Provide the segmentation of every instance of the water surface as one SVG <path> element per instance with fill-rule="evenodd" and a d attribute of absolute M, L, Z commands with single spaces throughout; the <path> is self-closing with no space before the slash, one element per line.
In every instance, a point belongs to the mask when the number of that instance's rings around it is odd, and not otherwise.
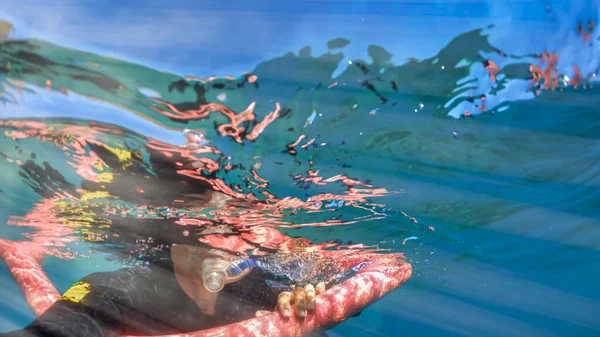
<path fill-rule="evenodd" d="M 7 3 L 6 16 L 18 28 L 12 38 L 0 45 L 2 139 L 0 146 L 2 182 L 2 239 L 29 240 L 54 248 L 44 267 L 61 292 L 87 273 L 148 261 L 159 243 L 145 223 L 179 226 L 170 240 L 205 239 L 241 225 L 246 229 L 232 237 L 275 227 L 283 236 L 251 245 L 251 249 L 274 249 L 293 236 L 314 247 L 376 249 L 404 253 L 416 272 L 408 283 L 352 319 L 328 331 L 329 336 L 455 335 L 460 336 L 593 336 L 600 328 L 594 313 L 600 311 L 600 294 L 596 288 L 600 240 L 599 217 L 599 97 L 595 76 L 600 63 L 596 29 L 587 43 L 577 32 L 577 21 L 597 20 L 598 2 L 567 5 L 542 1 L 519 4 L 488 3 L 330 2 L 256 3 L 257 8 L 209 3 L 192 6 L 175 2 L 170 8 L 152 2 L 130 6 L 140 10 L 140 17 L 127 24 L 126 7 L 63 5 L 60 10 L 31 11 L 51 5 Z M 1 270 L 3 303 L 0 327 L 5 331 L 24 326 L 34 318 L 7 271 Z M 540 57 L 545 50 L 558 56 L 559 87 L 554 90 L 533 90 L 530 64 L 545 66 Z M 200 207 L 205 200 L 194 192 L 209 187 L 240 202 L 225 212 L 216 204 Z M 203 136 L 193 149 L 180 147 L 186 143 L 185 129 Z M 484 66 L 489 59 L 501 68 L 493 83 Z M 568 81 L 574 77 L 573 66 L 580 68 L 583 81 L 576 87 Z M 250 106 L 256 118 L 240 122 L 238 117 Z M 200 162 L 197 167 L 185 167 L 186 162 Z M 114 18 L 114 27 L 102 21 Z"/>

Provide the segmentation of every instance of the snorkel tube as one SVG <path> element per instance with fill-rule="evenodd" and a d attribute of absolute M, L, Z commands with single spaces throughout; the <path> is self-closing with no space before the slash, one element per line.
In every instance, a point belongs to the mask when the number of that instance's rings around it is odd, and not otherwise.
<path fill-rule="evenodd" d="M 263 316 L 211 329 L 177 335 L 164 335 L 172 337 L 222 337 L 279 336 L 300 337 L 314 331 L 324 330 L 340 323 L 364 309 L 407 281 L 412 276 L 412 266 L 405 261 L 403 254 L 384 254 L 366 253 L 359 251 L 324 251 L 324 258 L 332 259 L 349 269 L 360 266 L 352 277 L 334 286 L 318 296 L 315 313 L 301 320 L 293 314 L 291 318 L 285 318 L 276 312 Z M 0 239 L 0 254 L 35 314 L 40 315 L 56 301 L 60 295 L 39 264 L 43 256 L 38 245 L 27 242 L 12 242 Z"/>
<path fill-rule="evenodd" d="M 232 262 L 216 258 L 206 258 L 203 263 L 203 269 L 202 278 L 205 289 L 211 292 L 218 292 L 222 290 L 225 284 L 235 282 L 241 279 L 249 273 L 254 267 L 256 263 L 256 260 L 251 258 Z"/>

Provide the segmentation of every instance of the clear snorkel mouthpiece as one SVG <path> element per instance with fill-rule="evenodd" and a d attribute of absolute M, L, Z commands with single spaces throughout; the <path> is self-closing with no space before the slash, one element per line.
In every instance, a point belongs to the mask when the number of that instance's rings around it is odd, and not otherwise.
<path fill-rule="evenodd" d="M 223 271 L 213 271 L 209 273 L 203 273 L 203 282 L 206 289 L 210 292 L 218 292 L 223 289 L 225 283 L 225 279 Z"/>
<path fill-rule="evenodd" d="M 223 259 L 213 258 L 206 258 L 203 263 L 203 269 L 202 276 L 204 287 L 210 292 L 218 292 L 222 290 L 226 284 L 238 281 L 245 276 L 252 270 L 256 263 L 256 260 L 252 259 L 239 260 L 231 262 Z"/>

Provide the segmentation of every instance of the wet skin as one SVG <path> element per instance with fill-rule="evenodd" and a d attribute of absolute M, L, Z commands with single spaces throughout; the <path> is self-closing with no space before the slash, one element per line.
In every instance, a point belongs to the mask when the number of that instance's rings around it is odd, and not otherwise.
<path fill-rule="evenodd" d="M 175 276 L 181 287 L 188 296 L 193 299 L 205 315 L 215 315 L 216 303 L 219 293 L 207 291 L 202 282 L 201 276 L 202 272 L 202 265 L 197 258 L 189 258 L 195 256 L 199 258 L 217 255 L 220 258 L 227 260 L 233 260 L 237 258 L 224 252 L 196 247 L 188 245 L 176 245 L 171 250 L 171 257 L 174 264 Z M 273 309 L 278 311 L 285 317 L 291 317 L 293 312 L 300 318 L 304 318 L 316 309 L 316 296 L 325 290 L 325 284 L 321 282 L 315 286 L 308 284 L 304 286 L 293 287 L 291 292 L 281 292 L 277 298 L 277 303 Z M 259 310 L 254 314 L 258 317 L 270 313 L 270 310 Z M 296 307 L 292 311 L 292 305 Z"/>
<path fill-rule="evenodd" d="M 264 282 L 266 275 L 256 268 L 238 282 L 227 284 L 220 293 L 207 292 L 201 281 L 202 257 L 215 256 L 225 259 L 237 258 L 224 252 L 202 247 L 176 245 L 171 250 L 171 259 L 146 266 L 121 269 L 115 272 L 91 274 L 73 285 L 62 297 L 25 329 L 2 335 L 6 337 L 69 336 L 101 337 L 129 334 L 137 335 L 186 333 L 216 327 L 270 313 L 274 308 L 287 318 L 294 314 L 301 318 L 305 317 L 315 310 L 317 294 L 324 290 L 324 284 L 293 287 L 292 292 L 277 293 Z"/>

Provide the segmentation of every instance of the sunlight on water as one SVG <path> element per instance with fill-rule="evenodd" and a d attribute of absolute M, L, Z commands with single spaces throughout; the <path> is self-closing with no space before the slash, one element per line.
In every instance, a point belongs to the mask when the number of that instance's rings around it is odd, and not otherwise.
<path fill-rule="evenodd" d="M 547 41 L 514 46 L 506 42 L 524 32 L 513 31 L 525 24 L 509 16 L 465 31 L 446 42 L 434 55 L 398 62 L 392 46 L 369 45 L 360 57 L 355 57 L 352 37 L 332 37 L 326 45 L 305 46 L 259 62 L 252 70 L 235 76 L 181 75 L 35 38 L 14 38 L 14 28 L 9 21 L 0 21 L 0 138 L 0 169 L 5 180 L 0 186 L 3 204 L 0 246 L 7 268 L 2 270 L 3 304 L 11 309 L 0 316 L 1 332 L 25 327 L 37 316 L 79 279 L 93 272 L 146 269 L 172 259 L 175 272 L 182 268 L 173 256 L 178 248 L 199 245 L 226 259 L 248 259 L 272 289 L 292 290 L 292 285 L 323 281 L 336 292 L 332 299 L 357 298 L 356 316 L 327 331 L 330 336 L 346 335 L 393 336 L 400 329 L 417 336 L 446 334 L 451 336 L 594 335 L 600 328 L 592 313 L 600 311 L 600 297 L 595 285 L 600 245 L 599 185 L 600 132 L 597 76 L 600 70 L 596 2 L 584 11 L 583 5 L 567 9 L 542 1 L 537 14 L 554 29 L 543 36 Z M 238 311 L 208 323 L 171 320 L 175 332 L 147 327 L 142 334 L 188 332 L 254 318 L 255 304 L 271 295 L 230 282 L 226 289 L 240 298 L 227 305 Z M 412 279 L 396 290 L 405 280 L 373 281 L 378 290 L 369 290 L 360 273 L 408 267 L 403 256 L 413 269 Z M 47 287 L 23 285 L 27 267 L 11 268 L 18 255 Z M 311 330 L 330 327 L 342 321 L 323 321 Z M 377 300 L 392 291 L 375 305 L 361 298 Z M 356 288 L 342 288 L 356 279 Z M 13 275 L 25 297 L 18 294 Z"/>

